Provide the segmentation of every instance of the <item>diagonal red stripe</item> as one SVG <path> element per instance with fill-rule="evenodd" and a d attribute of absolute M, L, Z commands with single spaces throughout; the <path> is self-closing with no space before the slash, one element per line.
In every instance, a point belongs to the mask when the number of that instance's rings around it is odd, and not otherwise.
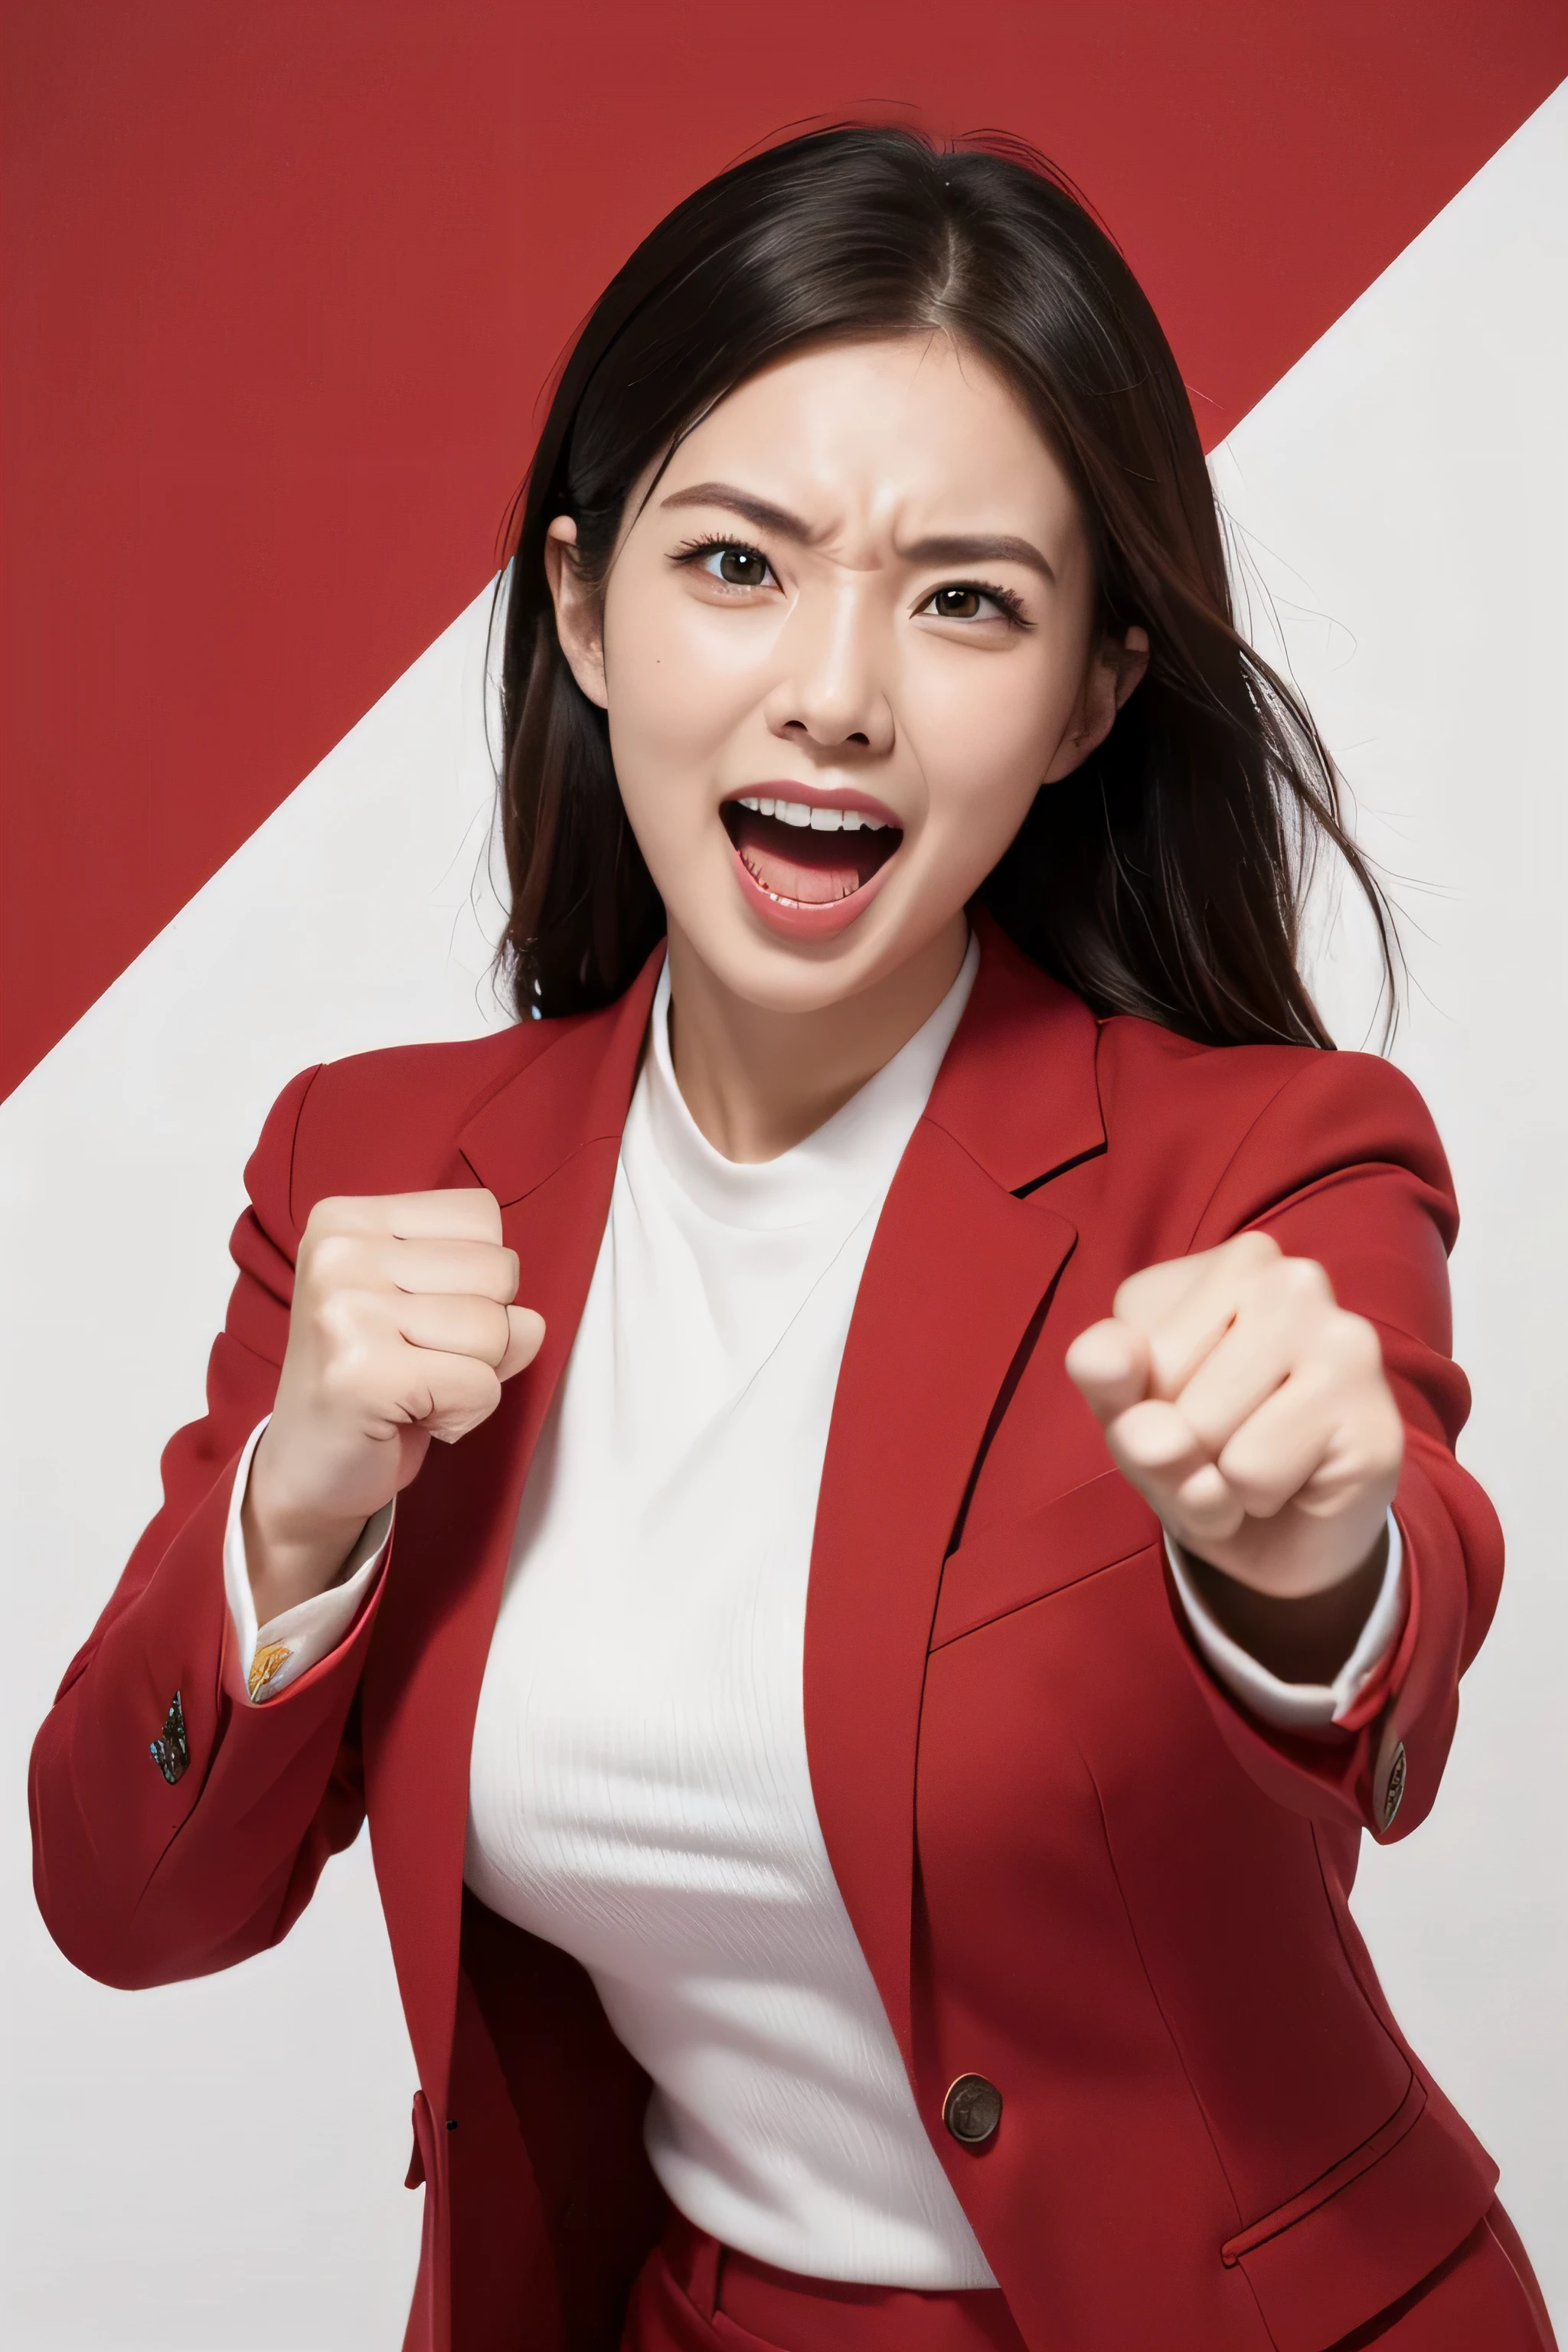
<path fill-rule="evenodd" d="M 1290 364 L 1568 72 L 1568 16 L 1547 0 L 1321 0 L 1318 6 L 1126 0 L 1116 9 L 996 0 L 987 9 L 806 0 L 766 15 L 719 0 L 542 6 L 535 0 L 18 0 L 5 13 L 5 846 L 0 866 L 0 1093 L 18 1079 L 483 583 L 499 519 L 526 457 L 537 390 L 587 300 L 639 233 L 675 195 L 778 124 L 886 99 L 914 101 L 939 130 L 998 122 L 1037 140 L 1080 181 L 1117 232 L 1166 319 L 1212 443 Z"/>

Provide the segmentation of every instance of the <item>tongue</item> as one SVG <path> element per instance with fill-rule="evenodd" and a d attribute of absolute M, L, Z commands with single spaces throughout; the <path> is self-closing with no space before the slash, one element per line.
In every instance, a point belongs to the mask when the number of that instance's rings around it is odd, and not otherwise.
<path fill-rule="evenodd" d="M 730 835 L 741 857 L 760 885 L 776 897 L 809 905 L 833 904 L 858 890 L 895 851 L 902 836 L 891 827 L 878 830 L 828 831 L 791 825 L 732 803 L 725 811 Z"/>

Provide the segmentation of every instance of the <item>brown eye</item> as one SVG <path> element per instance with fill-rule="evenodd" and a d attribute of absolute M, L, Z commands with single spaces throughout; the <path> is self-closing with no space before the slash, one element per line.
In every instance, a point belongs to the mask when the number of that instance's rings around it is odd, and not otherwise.
<path fill-rule="evenodd" d="M 997 583 L 951 583 L 933 592 L 920 609 L 924 615 L 963 622 L 1004 621 L 1016 630 L 1027 630 L 1033 625 L 1026 614 L 1020 599 L 1013 591 Z"/>
<path fill-rule="evenodd" d="M 740 545 L 727 545 L 713 551 L 709 566 L 714 576 L 727 584 L 742 587 L 759 587 L 766 585 L 772 572 L 765 559 L 754 550 Z"/>

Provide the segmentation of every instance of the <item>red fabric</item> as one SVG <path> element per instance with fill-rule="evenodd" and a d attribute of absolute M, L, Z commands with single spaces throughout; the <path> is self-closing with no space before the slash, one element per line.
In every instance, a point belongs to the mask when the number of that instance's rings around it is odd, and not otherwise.
<path fill-rule="evenodd" d="M 1503 2209 L 1495 2201 L 1486 2217 L 1431 2277 L 1393 2308 L 1333 2347 L 1333 2352 L 1555 2352 L 1555 2340 L 1533 2273 Z"/>
<path fill-rule="evenodd" d="M 641 2272 L 633 2294 L 620 2352 L 1024 2352 L 1001 2292 L 924 2294 L 796 2277 L 739 2255 L 678 2217 Z M 1532 2271 L 1502 2206 L 1494 2202 L 1486 2217 L 1441 2265 L 1400 2302 L 1333 2347 L 1332 2352 L 1555 2352 L 1555 2341 Z"/>
<path fill-rule="evenodd" d="M 798 2277 L 733 2252 L 678 2217 L 639 2275 L 631 2301 L 621 2352 L 1026 2352 L 998 2290 L 931 2294 Z"/>
<path fill-rule="evenodd" d="M 1468 2239 L 1491 2203 L 1496 2170 L 1410 2050 L 1384 2000 L 1346 1904 L 1361 1834 L 1404 1836 L 1431 1808 L 1456 1721 L 1458 1681 L 1494 1611 L 1502 1554 L 1495 1516 L 1451 1452 L 1468 1399 L 1450 1356 L 1445 1255 L 1457 1222 L 1443 1153 L 1415 1090 L 1375 1059 L 1283 1048 L 1204 1049 L 1131 1019 L 1101 1024 L 986 929 L 975 992 L 878 1224 L 846 1350 L 825 1466 L 808 1596 L 805 1705 L 814 1788 L 835 1873 L 907 2063 L 918 2106 L 1030 2352 L 1121 2352 L 1138 2343 L 1211 2352 L 1321 2352 L 1405 2296 Z M 468 1741 L 521 1485 L 592 1276 L 654 981 L 652 965 L 617 1007 L 478 1042 L 370 1055 L 297 1080 L 267 1123 L 234 1244 L 240 1276 L 211 1365 L 208 1412 L 165 1455 L 166 1499 L 37 1738 L 32 1778 L 38 1899 L 61 1948 L 106 1981 L 135 1986 L 225 1965 L 283 1934 L 364 1806 L 418 2071 L 426 2247 L 407 2343 L 418 2352 L 615 2352 L 627 2293 L 667 2214 L 640 2144 L 645 2087 L 576 1965 L 461 1895 Z M 1420 1610 L 1381 1717 L 1353 1733 L 1280 1734 L 1253 1720 L 1205 1674 L 1171 1604 L 1154 1520 L 1117 1478 L 1061 1358 L 1130 1271 L 1256 1223 L 1327 1266 L 1341 1301 L 1376 1321 L 1409 1437 L 1398 1506 Z M 492 1188 L 548 1339 L 494 1417 L 457 1449 L 438 1449 L 401 1502 L 396 1550 L 376 1605 L 340 1651 L 260 1710 L 234 1709 L 222 1689 L 221 1527 L 233 1463 L 275 1383 L 300 1227 L 319 1196 L 479 1181 Z M 946 2086 L 973 2070 L 1003 2093 L 1001 2127 L 981 2149 L 954 2142 L 941 2121 Z M 146 1756 L 174 1688 L 185 1694 L 192 1764 L 170 1789 Z M 1403 1805 L 1385 1833 L 1377 1801 L 1393 1737 L 1408 1759 Z"/>

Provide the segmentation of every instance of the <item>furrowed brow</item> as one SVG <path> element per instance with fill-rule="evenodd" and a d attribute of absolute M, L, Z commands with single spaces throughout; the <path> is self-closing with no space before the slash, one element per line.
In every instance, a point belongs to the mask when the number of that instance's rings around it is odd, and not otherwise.
<path fill-rule="evenodd" d="M 729 510 L 760 529 L 766 530 L 801 544 L 812 544 L 816 535 L 802 519 L 788 510 L 729 484 L 707 481 L 670 494 L 661 501 L 661 509 L 673 509 L 696 506 L 717 507 Z"/>
<path fill-rule="evenodd" d="M 966 565 L 988 562 L 1016 562 L 1035 570 L 1054 586 L 1057 573 L 1041 551 L 1024 539 L 1008 536 L 984 535 L 941 535 L 922 539 L 900 551 L 906 561 L 919 564 Z"/>
<path fill-rule="evenodd" d="M 1012 562 L 1034 570 L 1054 586 L 1057 573 L 1042 551 L 1025 539 L 1006 535 L 951 534 L 927 537 L 900 551 L 905 561 L 921 564 L 969 564 Z M 659 503 L 667 510 L 700 506 L 722 508 L 752 524 L 804 545 L 815 544 L 820 535 L 792 511 L 731 484 L 706 481 L 670 494 Z"/>

